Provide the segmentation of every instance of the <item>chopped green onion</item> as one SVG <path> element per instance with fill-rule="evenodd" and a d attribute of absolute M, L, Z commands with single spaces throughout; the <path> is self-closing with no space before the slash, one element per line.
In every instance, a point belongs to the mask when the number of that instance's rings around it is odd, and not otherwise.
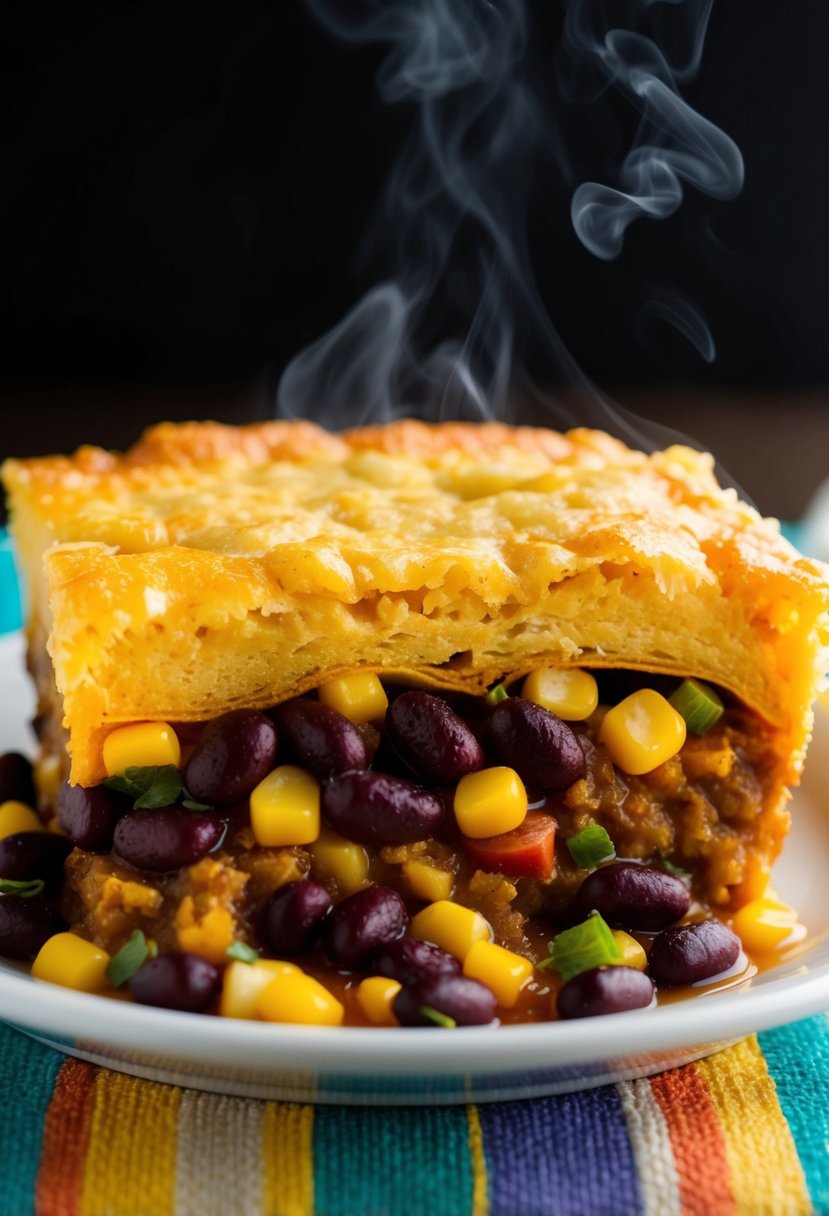
<path fill-rule="evenodd" d="M 672 706 L 684 719 L 689 730 L 694 734 L 702 735 L 717 722 L 724 712 L 723 702 L 711 686 L 695 679 L 685 679 L 670 697 L 669 702 Z"/>
<path fill-rule="evenodd" d="M 611 930 L 600 914 L 594 911 L 585 921 L 569 929 L 561 931 L 550 945 L 551 966 L 561 974 L 565 982 L 583 972 L 602 965 L 615 963 L 621 956 Z"/>
<path fill-rule="evenodd" d="M 504 684 L 499 682 L 489 689 L 483 697 L 487 705 L 494 706 L 507 699 L 509 695 L 506 690 Z"/>
<path fill-rule="evenodd" d="M 228 958 L 245 963 L 250 964 L 257 962 L 260 956 L 257 951 L 242 941 L 238 940 L 233 942 L 231 946 L 226 949 L 225 953 Z"/>
<path fill-rule="evenodd" d="M 595 867 L 601 862 L 615 857 L 615 846 L 604 827 L 594 824 L 584 829 L 568 839 L 566 843 L 571 856 L 578 866 L 585 869 L 591 869 Z"/>
<path fill-rule="evenodd" d="M 135 930 L 125 945 L 111 958 L 106 970 L 106 976 L 113 987 L 118 988 L 133 976 L 151 954 L 142 930 Z"/>
<path fill-rule="evenodd" d="M 456 1020 L 451 1017 L 428 1005 L 419 1007 L 420 1013 L 438 1026 L 445 1028 L 456 1028 L 457 1024 Z"/>
<path fill-rule="evenodd" d="M 683 869 L 672 862 L 663 854 L 658 854 L 658 860 L 660 865 L 666 872 L 682 880 L 687 880 L 691 877 L 690 872 Z"/>
<path fill-rule="evenodd" d="M 212 805 L 201 803 L 189 798 L 184 798 L 181 803 L 181 807 L 188 809 L 199 811 L 206 811 L 215 809 Z"/>
<path fill-rule="evenodd" d="M 15 880 L 2 878 L 0 881 L 0 895 L 5 895 L 14 894 L 26 898 L 38 895 L 43 891 L 45 885 L 44 881 L 39 879 L 25 880 Z"/>

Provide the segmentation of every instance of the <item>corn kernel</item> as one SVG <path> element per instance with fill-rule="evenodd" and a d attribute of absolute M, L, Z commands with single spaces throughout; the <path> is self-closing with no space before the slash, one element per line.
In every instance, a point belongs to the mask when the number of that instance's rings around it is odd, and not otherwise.
<path fill-rule="evenodd" d="M 472 909 L 448 900 L 437 900 L 415 915 L 411 921 L 410 932 L 413 937 L 434 943 L 463 961 L 471 948 L 477 941 L 490 941 L 492 936 L 491 927 L 482 915 Z"/>
<path fill-rule="evenodd" d="M 48 939 L 33 962 L 31 972 L 34 977 L 77 990 L 93 993 L 101 992 L 109 986 L 105 971 L 110 961 L 110 955 L 90 942 L 70 932 L 62 932 Z"/>
<path fill-rule="evenodd" d="M 238 961 L 231 962 L 224 972 L 219 1007 L 220 1016 L 248 1019 L 254 1019 L 256 1015 L 256 1004 L 262 992 L 276 977 L 294 973 L 301 974 L 300 968 L 290 963 L 273 960 L 260 960 L 251 964 Z"/>
<path fill-rule="evenodd" d="M 275 769 L 258 784 L 250 795 L 250 809 L 251 827 L 258 844 L 265 847 L 305 845 L 316 841 L 320 833 L 320 788 L 315 778 L 304 769 L 290 765 L 281 765 Z"/>
<path fill-rule="evenodd" d="M 533 972 L 533 964 L 525 958 L 494 943 L 481 940 L 473 944 L 466 955 L 463 965 L 463 973 L 468 977 L 482 982 L 493 992 L 499 1005 L 504 1008 L 510 1008 L 514 1006 L 522 989 Z"/>
<path fill-rule="evenodd" d="M 62 780 L 62 760 L 60 755 L 49 754 L 41 756 L 35 761 L 33 773 L 35 785 L 40 805 L 51 806 L 55 804 Z"/>
<path fill-rule="evenodd" d="M 607 749 L 614 764 L 623 771 L 632 775 L 640 775 L 650 772 L 679 752 L 686 739 L 686 724 L 681 715 L 655 690 L 644 688 L 633 693 L 608 711 L 602 723 L 599 740 Z"/>
<path fill-rule="evenodd" d="M 774 897 L 766 896 L 745 904 L 733 917 L 733 928 L 748 952 L 763 953 L 773 951 L 790 937 L 798 924 L 797 914 L 793 908 Z"/>
<path fill-rule="evenodd" d="M 455 791 L 454 808 L 459 829 L 465 835 L 474 839 L 496 836 L 513 830 L 521 825 L 526 817 L 528 802 L 526 790 L 519 776 L 513 769 L 501 765 L 469 773 L 462 777 Z"/>
<path fill-rule="evenodd" d="M 522 687 L 522 696 L 550 711 L 566 721 L 582 721 L 590 717 L 598 705 L 598 685 L 593 675 L 589 672 L 579 669 L 540 668 L 528 675 Z"/>
<path fill-rule="evenodd" d="M 44 824 L 34 810 L 22 801 L 9 800 L 0 804 L 0 839 L 20 832 L 43 832 L 47 830 Z"/>
<path fill-rule="evenodd" d="M 620 954 L 619 958 L 612 961 L 614 965 L 631 967 L 641 971 L 645 971 L 647 964 L 647 956 L 645 950 L 635 938 L 621 930 L 614 930 L 612 935 Z"/>
<path fill-rule="evenodd" d="M 396 1026 L 400 1023 L 392 1011 L 392 1004 L 402 985 L 398 981 L 381 976 L 372 976 L 362 981 L 356 989 L 356 999 L 367 1019 L 375 1025 Z"/>
<path fill-rule="evenodd" d="M 130 767 L 159 766 L 171 765 L 178 767 L 182 758 L 178 738 L 170 726 L 162 722 L 145 722 L 117 728 L 108 735 L 103 744 L 103 761 L 108 776 L 121 775 Z"/>
<path fill-rule="evenodd" d="M 412 894 L 419 898 L 427 901 L 448 900 L 451 894 L 454 883 L 454 876 L 451 871 L 441 870 L 422 861 L 410 860 L 403 863 L 402 872 Z"/>
<path fill-rule="evenodd" d="M 320 701 L 342 714 L 356 725 L 360 725 L 382 719 L 388 706 L 388 699 L 381 683 L 376 674 L 369 672 L 355 672 L 350 675 L 330 680 L 319 687 L 318 694 Z"/>
<path fill-rule="evenodd" d="M 327 828 L 323 828 L 310 849 L 314 878 L 333 880 L 342 894 L 347 895 L 361 889 L 367 883 L 369 866 L 367 852 L 363 846 L 350 841 Z"/>
<path fill-rule="evenodd" d="M 344 1007 L 320 982 L 299 971 L 299 974 L 285 974 L 274 980 L 263 990 L 256 1003 L 256 1015 L 266 1021 L 332 1026 L 340 1026 L 344 1017 Z"/>

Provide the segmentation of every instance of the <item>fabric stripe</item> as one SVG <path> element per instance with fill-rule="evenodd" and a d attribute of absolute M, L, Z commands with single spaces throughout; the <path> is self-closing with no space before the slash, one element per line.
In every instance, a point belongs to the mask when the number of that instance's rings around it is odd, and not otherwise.
<path fill-rule="evenodd" d="M 0 1120 L 0 1161 L 2 1165 L 2 1184 L 0 1188 L 0 1216 L 22 1216 L 32 1210 L 34 1190 L 41 1152 L 45 1116 L 63 1057 L 23 1035 L 9 1030 L 0 1057 L 0 1092 L 3 1096 L 2 1113 Z"/>
<path fill-rule="evenodd" d="M 467 1107 L 468 1123 L 469 1147 L 473 1178 L 473 1188 L 471 1216 L 488 1216 L 489 1211 L 488 1196 L 488 1179 L 483 1142 L 483 1137 L 479 1115 L 476 1107 L 471 1105 Z"/>
<path fill-rule="evenodd" d="M 38 1216 L 78 1216 L 80 1211 L 86 1155 L 90 1137 L 97 1070 L 92 1065 L 70 1058 L 64 1063 L 59 1072 L 53 1096 L 46 1114 L 39 1172 L 37 1177 L 35 1206 Z"/>
<path fill-rule="evenodd" d="M 424 1213 L 446 1216 L 470 1216 L 474 1188 L 469 1148 L 467 1112 L 463 1107 L 401 1108 L 392 1111 L 370 1108 L 358 1111 L 335 1107 L 320 1107 L 315 1115 L 313 1144 L 315 1216 L 408 1216 Z M 359 1180 L 359 1203 L 349 1189 L 348 1180 Z"/>
<path fill-rule="evenodd" d="M 734 1205 L 729 1176 L 729 1166 L 724 1138 L 716 1112 L 703 1078 L 693 1064 L 650 1078 L 648 1083 L 664 1118 L 671 1143 L 679 1185 L 681 1208 L 684 1216 L 733 1216 Z"/>
<path fill-rule="evenodd" d="M 261 1134 L 261 1148 L 263 1168 L 263 1216 L 314 1216 L 313 1140 L 314 1108 L 306 1105 L 280 1104 L 266 1103 Z"/>
<path fill-rule="evenodd" d="M 625 1117 L 637 1168 L 645 1216 L 681 1216 L 681 1206 L 679 1182 L 669 1134 L 665 1119 L 649 1084 L 645 1079 L 616 1085 Z"/>
<path fill-rule="evenodd" d="M 806 1216 L 812 1210 L 801 1165 L 757 1040 L 753 1037 L 696 1065 L 703 1076 L 723 1131 L 736 1216 Z"/>
<path fill-rule="evenodd" d="M 611 1216 L 628 1216 L 644 1212 L 635 1161 L 619 1096 L 613 1086 L 551 1098 L 480 1106 L 479 1113 L 490 1180 L 490 1216 Z"/>
<path fill-rule="evenodd" d="M 90 1140 L 85 1170 L 80 1216 L 173 1216 L 176 1178 L 176 1123 L 181 1093 L 179 1089 L 101 1070 L 97 1079 Z"/>
<path fill-rule="evenodd" d="M 226 1216 L 230 1211 L 236 1216 L 261 1216 L 263 1205 L 261 1138 L 265 1106 L 264 1102 L 185 1090 L 181 1095 L 177 1119 L 177 1166 L 175 1204 L 176 1216 Z"/>
<path fill-rule="evenodd" d="M 805 1022 L 762 1033 L 759 1042 L 776 1087 L 781 1108 L 791 1130 L 815 1211 L 829 1214 L 829 1097 L 826 1092 L 829 1081 L 829 1018 L 819 1017 Z"/>

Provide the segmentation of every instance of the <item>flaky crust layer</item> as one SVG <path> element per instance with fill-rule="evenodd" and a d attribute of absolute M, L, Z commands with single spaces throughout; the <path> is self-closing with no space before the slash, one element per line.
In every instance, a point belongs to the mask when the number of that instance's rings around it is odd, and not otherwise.
<path fill-rule="evenodd" d="M 204 422 L 154 427 L 123 457 L 87 447 L 74 456 L 7 462 L 4 472 L 38 627 L 51 623 L 51 649 L 71 740 L 73 780 L 88 783 L 101 779 L 101 741 L 116 724 L 143 719 L 200 720 L 239 705 L 267 706 L 359 665 L 440 687 L 479 692 L 497 678 L 519 676 L 541 664 L 635 668 L 710 679 L 730 689 L 775 728 L 782 781 L 797 778 L 811 725 L 811 704 L 825 664 L 829 591 L 826 567 L 798 556 L 770 522 L 715 482 L 712 457 L 678 446 L 646 456 L 597 431 L 556 432 L 491 424 L 425 424 L 408 420 L 334 436 L 306 422 L 271 422 L 238 429 Z"/>

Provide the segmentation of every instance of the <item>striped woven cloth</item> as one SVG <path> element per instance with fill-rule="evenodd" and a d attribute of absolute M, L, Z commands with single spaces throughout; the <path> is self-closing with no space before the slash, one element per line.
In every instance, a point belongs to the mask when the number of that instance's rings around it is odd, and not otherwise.
<path fill-rule="evenodd" d="M 558 1097 L 478 1106 L 388 1110 L 292 1105 L 215 1096 L 142 1081 L 63 1057 L 0 1025 L 0 1216 L 328 1216 L 756 1216 L 829 1215 L 829 1018 L 819 1017 L 753 1037 L 707 1060 L 652 1078 Z"/>

